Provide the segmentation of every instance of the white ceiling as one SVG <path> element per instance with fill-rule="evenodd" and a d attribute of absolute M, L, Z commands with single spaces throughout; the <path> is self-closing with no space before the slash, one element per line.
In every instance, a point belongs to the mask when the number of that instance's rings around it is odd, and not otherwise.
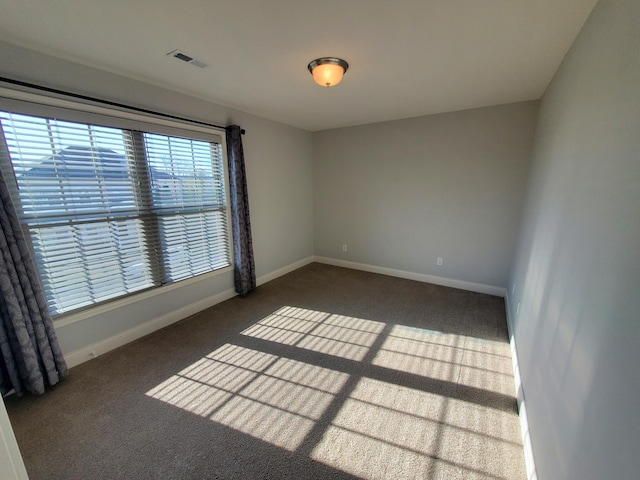
<path fill-rule="evenodd" d="M 597 0 L 139 0 L 0 0 L 0 40 L 128 76 L 301 128 L 313 131 L 540 98 L 562 59 Z M 342 84 L 328 89 L 315 85 L 307 69 L 308 62 L 320 56 L 339 56 L 351 64 Z M 177 48 L 211 66 L 203 70 L 165 55 Z"/>

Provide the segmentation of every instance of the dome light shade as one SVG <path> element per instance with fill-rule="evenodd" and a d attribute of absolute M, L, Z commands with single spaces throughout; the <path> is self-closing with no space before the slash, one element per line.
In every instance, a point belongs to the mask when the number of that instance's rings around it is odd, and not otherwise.
<path fill-rule="evenodd" d="M 344 74 L 347 70 L 349 66 L 347 62 L 341 59 L 332 57 L 322 57 L 324 58 L 319 58 L 309 63 L 308 68 L 314 79 L 318 85 L 329 87 L 334 86 L 341 82 Z"/>

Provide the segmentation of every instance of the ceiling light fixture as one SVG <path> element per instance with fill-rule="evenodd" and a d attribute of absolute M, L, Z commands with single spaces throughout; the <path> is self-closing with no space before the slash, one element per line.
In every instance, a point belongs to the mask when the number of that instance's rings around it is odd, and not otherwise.
<path fill-rule="evenodd" d="M 308 69 L 317 84 L 323 86 L 329 87 L 334 86 L 340 83 L 349 66 L 345 60 L 333 57 L 323 57 L 311 61 L 308 65 Z"/>

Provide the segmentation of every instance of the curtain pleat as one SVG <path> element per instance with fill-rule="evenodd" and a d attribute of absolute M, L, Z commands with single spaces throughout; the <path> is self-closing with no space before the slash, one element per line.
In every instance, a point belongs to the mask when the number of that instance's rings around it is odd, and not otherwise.
<path fill-rule="evenodd" d="M 242 296 L 245 295 L 256 287 L 255 267 L 252 242 L 249 206 L 241 127 L 234 125 L 226 128 L 226 136 L 230 183 L 230 193 L 234 254 L 234 269 L 235 291 Z"/>
<path fill-rule="evenodd" d="M 17 395 L 22 395 L 26 391 L 37 394 L 44 393 L 46 386 L 54 385 L 69 373 L 57 339 L 53 324 L 30 252 L 10 197 L 4 177 L 0 171 L 0 197 L 2 204 L 0 211 L 0 310 L 1 317 L 0 332 L 0 392 L 4 394 L 13 389 Z"/>

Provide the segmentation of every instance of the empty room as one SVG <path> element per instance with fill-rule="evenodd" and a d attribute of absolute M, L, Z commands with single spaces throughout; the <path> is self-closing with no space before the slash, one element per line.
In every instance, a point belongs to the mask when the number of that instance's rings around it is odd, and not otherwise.
<path fill-rule="evenodd" d="M 0 479 L 433 479 L 554 480 L 632 479 L 640 476 L 640 373 L 640 55 L 639 0 L 408 0 L 404 1 L 112 0 L 0 0 L 0 259 Z"/>

